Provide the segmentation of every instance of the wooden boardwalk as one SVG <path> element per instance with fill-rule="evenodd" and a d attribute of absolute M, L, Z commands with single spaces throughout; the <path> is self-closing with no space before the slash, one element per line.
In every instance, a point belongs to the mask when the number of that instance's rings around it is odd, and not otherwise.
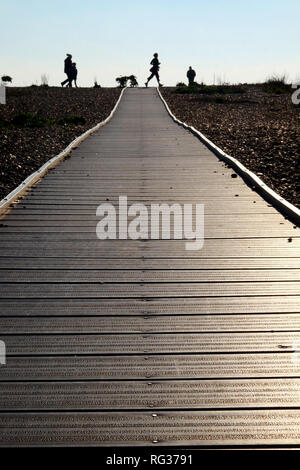
<path fill-rule="evenodd" d="M 179 446 L 300 446 L 300 351 L 300 313 L 299 309 L 300 249 L 299 231 L 254 192 L 192 135 L 172 121 L 154 89 L 127 90 L 113 120 L 83 143 L 64 162 L 48 173 L 2 221 L 0 231 L 1 282 L 0 339 L 6 343 L 7 365 L 0 368 L 0 446 L 53 446 L 57 445 L 144 446 L 174 445 Z M 96 238 L 96 208 L 103 202 L 117 203 L 120 195 L 127 195 L 129 203 L 140 201 L 149 206 L 153 202 L 205 203 L 205 242 L 202 251 L 185 251 L 185 240 L 129 240 L 101 241 Z"/>

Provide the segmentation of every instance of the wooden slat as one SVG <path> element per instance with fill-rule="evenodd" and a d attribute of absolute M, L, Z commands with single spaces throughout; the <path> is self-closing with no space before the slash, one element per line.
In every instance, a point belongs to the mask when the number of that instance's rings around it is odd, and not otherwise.
<path fill-rule="evenodd" d="M 54 270 L 38 269 L 34 270 L 2 269 L 0 272 L 0 282 L 6 282 L 37 283 L 46 282 L 81 283 L 85 282 L 90 283 L 97 283 L 101 282 L 110 283 L 139 283 L 144 282 L 165 283 L 218 282 L 263 282 L 286 281 L 300 281 L 300 269 L 275 269 L 269 270 L 265 269 L 261 270 L 249 269 L 223 270 L 219 271 L 213 270 L 128 270 L 78 270 Z"/>
<path fill-rule="evenodd" d="M 11 446 L 27 446 L 34 445 L 47 446 L 64 445 L 71 446 L 86 445 L 109 446 L 136 446 L 173 445 L 223 446 L 256 444 L 281 445 L 285 444 L 300 445 L 299 418 L 298 410 L 275 410 L 248 411 L 241 411 L 159 412 L 154 415 L 150 412 L 134 413 L 81 413 L 13 414 L 0 414 L 0 425 L 5 431 L 0 437 L 0 445 Z"/>
<path fill-rule="evenodd" d="M 7 316 L 77 316 L 100 315 L 104 316 L 145 315 L 188 315 L 207 314 L 211 315 L 222 314 L 248 314 L 263 313 L 267 314 L 274 313 L 300 313 L 300 307 L 299 296 L 285 296 L 233 297 L 163 298 L 151 298 L 109 299 L 99 298 L 95 299 L 89 298 L 83 299 L 79 298 L 51 299 L 42 298 L 28 299 L 23 298 L 17 299 L 0 299 L 0 315 Z"/>
<path fill-rule="evenodd" d="M 91 333 L 95 334 L 106 333 L 155 333 L 159 332 L 179 334 L 183 332 L 197 333 L 206 332 L 229 332 L 278 331 L 300 331 L 300 314 L 265 314 L 257 315 L 253 314 L 245 315 L 196 315 L 192 316 L 186 315 L 172 315 L 156 316 L 152 315 L 142 316 L 107 316 L 97 317 L 85 316 L 54 317 L 50 316 L 51 312 L 48 310 L 48 316 L 34 318 L 26 316 L 18 318 L 0 317 L 0 328 L 1 334 L 50 334 Z"/>
<path fill-rule="evenodd" d="M 230 282 L 216 283 L 173 283 L 157 284 L 153 283 L 133 284 L 109 284 L 97 283 L 91 284 L 51 283 L 47 284 L 37 283 L 33 284 L 19 283 L 4 283 L 0 284 L 0 296 L 4 298 L 80 298 L 120 298 L 175 297 L 233 297 L 237 296 L 286 295 L 297 295 L 300 291 L 300 285 L 296 282 L 271 282 L 249 283 L 245 282 L 237 283 L 228 283 Z"/>
<path fill-rule="evenodd" d="M 63 227 L 63 223 L 59 226 L 55 225 L 53 226 L 49 225 L 42 227 L 43 223 L 37 217 L 35 225 L 31 227 L 22 227 L 22 230 L 16 230 L 14 226 L 7 226 L 2 232 L 1 240 L 6 241 L 18 241 L 22 243 L 30 240 L 37 239 L 41 241 L 58 242 L 69 241 L 71 240 L 77 242 L 83 240 L 93 241 L 97 240 L 96 231 L 96 222 L 94 226 L 84 226 L 84 222 L 78 222 L 78 226 L 71 226 Z M 226 224 L 210 224 L 205 227 L 205 240 L 211 239 L 256 238 L 270 238 L 269 228 L 267 224 L 261 224 L 258 230 L 255 226 L 247 227 L 241 229 L 237 226 L 231 226 L 226 229 Z M 291 230 L 288 226 L 274 226 L 272 237 L 289 237 Z M 170 237 L 168 230 L 159 230 L 159 235 L 155 238 L 162 239 Z M 294 232 L 293 240 L 299 236 L 299 232 Z M 182 239 L 187 240 L 186 236 L 183 235 Z M 173 227 L 170 232 L 172 237 Z"/>
<path fill-rule="evenodd" d="M 269 408 L 300 407 L 300 379 L 248 379 L 236 380 L 226 380 L 150 381 L 136 381 L 60 382 L 40 382 L 0 383 L 0 410 L 4 411 L 13 410 L 63 410 L 119 410 L 180 409 L 195 409 L 254 408 L 260 407 Z"/>
<path fill-rule="evenodd" d="M 116 355 L 129 354 L 156 354 L 218 353 L 262 352 L 295 351 L 300 347 L 300 332 L 248 333 L 224 333 L 217 335 L 213 333 L 180 333 L 158 334 L 154 333 L 136 334 L 108 334 L 102 335 L 92 334 L 86 335 L 82 334 L 72 335 L 20 335 L 16 336 L 10 335 L 4 337 L 8 355 L 69 355 L 112 354 Z"/>
<path fill-rule="evenodd" d="M 183 258 L 179 259 L 175 258 L 171 259 L 160 258 L 154 259 L 143 258 L 133 259 L 121 259 L 77 258 L 58 258 L 32 257 L 24 258 L 0 257 L 0 269 L 9 269 L 12 267 L 15 269 L 34 269 L 47 270 L 51 269 L 96 270 L 160 270 L 166 273 L 170 270 L 207 270 L 221 271 L 224 270 L 275 270 L 299 269 L 299 258 L 267 258 L 209 258 L 197 259 Z"/>
<path fill-rule="evenodd" d="M 43 380 L 49 381 L 56 380 L 98 380 L 173 379 L 197 379 L 252 378 L 299 377 L 299 365 L 295 359 L 297 358 L 294 352 L 286 352 L 282 350 L 284 352 L 272 353 L 231 354 L 171 355 L 107 356 L 78 356 L 8 357 L 8 367 L 1 367 L 0 381 L 6 381 Z"/>

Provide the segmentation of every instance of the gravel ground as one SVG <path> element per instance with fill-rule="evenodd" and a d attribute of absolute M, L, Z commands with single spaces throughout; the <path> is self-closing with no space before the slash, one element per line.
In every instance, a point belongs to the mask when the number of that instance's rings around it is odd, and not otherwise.
<path fill-rule="evenodd" d="M 75 138 L 108 116 L 113 108 L 120 94 L 120 88 L 103 88 L 99 89 L 87 88 L 71 89 L 34 87 L 22 88 L 7 87 L 7 105 L 0 105 L 0 200 L 4 197 L 24 180 L 28 176 L 48 160 L 62 151 Z M 35 121 L 25 125 L 12 124 L 13 119 L 21 113 L 27 113 L 35 117 Z M 75 116 L 84 118 L 85 122 L 81 124 L 76 124 L 68 122 L 57 124 L 57 120 Z M 46 122 L 36 122 L 36 119 L 49 120 Z"/>
<path fill-rule="evenodd" d="M 268 185 L 283 197 L 296 206 L 300 207 L 300 196 L 297 192 L 297 179 L 299 185 L 300 125 L 300 108 L 292 104 L 290 94 L 276 95 L 266 93 L 258 86 L 243 86 L 245 93 L 225 95 L 181 94 L 174 93 L 175 88 L 163 88 L 162 93 L 172 111 L 179 119 L 196 128 L 228 154 L 234 157 L 255 173 Z"/>

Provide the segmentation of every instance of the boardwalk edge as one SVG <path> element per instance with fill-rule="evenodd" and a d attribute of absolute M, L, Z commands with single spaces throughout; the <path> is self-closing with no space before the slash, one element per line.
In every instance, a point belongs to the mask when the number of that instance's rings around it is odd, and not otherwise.
<path fill-rule="evenodd" d="M 197 137 L 218 157 L 229 165 L 250 185 L 252 189 L 257 191 L 265 199 L 272 204 L 274 208 L 281 212 L 284 216 L 288 218 L 298 226 L 300 226 L 300 209 L 299 209 L 278 194 L 262 181 L 256 174 L 249 170 L 240 162 L 236 159 L 230 156 L 223 151 L 199 131 L 193 127 L 179 120 L 171 111 L 166 101 L 163 97 L 158 87 L 157 89 L 158 94 L 171 118 L 178 124 L 193 133 Z"/>
<path fill-rule="evenodd" d="M 88 137 L 95 132 L 108 123 L 112 118 L 117 110 L 124 93 L 127 87 L 123 88 L 117 101 L 113 109 L 108 117 L 83 133 L 72 141 L 64 150 L 57 155 L 53 157 L 49 160 L 37 170 L 26 178 L 22 183 L 18 186 L 4 198 L 0 202 L 0 217 L 4 215 L 11 204 L 23 194 L 27 190 L 35 183 L 39 181 L 45 174 L 48 170 L 56 166 L 76 147 Z"/>

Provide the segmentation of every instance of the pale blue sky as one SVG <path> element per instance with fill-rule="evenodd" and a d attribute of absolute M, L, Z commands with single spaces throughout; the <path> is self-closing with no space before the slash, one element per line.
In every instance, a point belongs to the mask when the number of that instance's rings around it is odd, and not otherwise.
<path fill-rule="evenodd" d="M 190 64 L 196 69 L 198 81 L 212 83 L 213 77 L 232 82 L 258 82 L 273 74 L 287 74 L 292 81 L 300 77 L 299 48 L 300 0 L 214 0 L 209 1 L 197 0 L 130 0 L 126 2 L 94 0 L 0 0 L 1 14 L 0 42 L 1 46 L 0 74 L 10 74 L 14 79 L 14 85 L 28 85 L 41 82 L 41 74 L 47 74 L 51 85 L 58 84 L 65 78 L 63 72 L 63 61 L 67 52 L 72 53 L 79 70 L 79 85 L 91 86 L 95 77 L 102 86 L 114 86 L 116 76 L 123 74 L 136 74 L 141 85 L 149 74 L 149 63 L 154 52 L 158 51 L 161 62 L 161 79 L 164 84 L 173 85 L 185 79 L 186 70 Z"/>

